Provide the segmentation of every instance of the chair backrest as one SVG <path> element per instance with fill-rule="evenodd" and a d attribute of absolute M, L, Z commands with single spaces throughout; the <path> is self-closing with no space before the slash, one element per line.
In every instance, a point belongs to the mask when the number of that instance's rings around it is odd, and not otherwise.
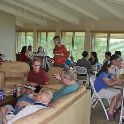
<path fill-rule="evenodd" d="M 80 75 L 82 75 L 85 74 L 83 75 L 87 74 L 87 69 L 85 67 L 75 66 L 74 67 L 75 74 L 76 73 Z"/>
<path fill-rule="evenodd" d="M 97 76 L 93 75 L 90 77 L 90 81 L 91 87 L 93 91 L 94 93 L 95 91 L 95 95 L 97 93 L 94 86 L 94 82 L 96 77 Z"/>

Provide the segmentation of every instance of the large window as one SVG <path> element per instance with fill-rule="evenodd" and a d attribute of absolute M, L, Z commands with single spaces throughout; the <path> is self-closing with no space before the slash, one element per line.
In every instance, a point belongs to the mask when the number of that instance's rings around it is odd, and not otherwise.
<path fill-rule="evenodd" d="M 92 39 L 93 46 L 92 44 L 93 48 L 93 51 L 96 51 L 98 55 L 99 62 L 102 63 L 104 58 L 104 54 L 106 51 L 110 51 L 113 55 L 115 52 L 116 51 L 121 51 L 122 55 L 122 59 L 124 55 L 124 46 L 123 48 L 124 44 L 124 33 L 93 33 L 93 41 Z"/>
<path fill-rule="evenodd" d="M 100 63 L 102 64 L 105 57 L 104 56 L 104 55 L 107 50 L 107 35 L 109 34 L 105 33 L 94 33 L 93 36 L 94 41 L 93 39 L 94 43 L 93 41 L 93 51 L 95 51 L 97 53 L 99 62 Z"/>
<path fill-rule="evenodd" d="M 23 46 L 25 46 L 32 45 L 33 47 L 33 39 L 34 35 L 33 37 L 33 32 L 18 32 L 17 35 L 18 39 L 17 37 L 17 50 L 15 51 L 20 52 Z"/>
<path fill-rule="evenodd" d="M 55 37 L 55 32 L 36 32 L 37 34 L 37 41 L 34 41 L 35 37 L 34 39 L 34 32 L 17 32 L 17 46 L 16 44 L 17 48 L 16 51 L 19 52 L 21 51 L 22 47 L 26 45 L 26 46 L 31 45 L 33 46 L 34 44 L 38 45 L 36 47 L 42 46 L 47 54 L 48 56 L 53 57 L 53 50 L 55 46 L 53 40 L 54 35 Z M 82 57 L 82 52 L 84 49 L 84 42 L 85 32 L 62 32 L 62 44 L 64 44 L 68 51 L 70 51 L 71 56 L 73 56 L 75 61 L 75 62 L 80 58 Z M 36 34 L 35 35 L 36 37 Z"/>
<path fill-rule="evenodd" d="M 55 32 L 39 32 L 38 35 L 38 47 L 41 46 L 44 48 L 45 52 L 45 54 L 46 52 L 48 56 L 53 57 L 53 50 L 54 46 L 53 37 L 55 36 Z"/>
<path fill-rule="evenodd" d="M 111 33 L 110 36 L 109 49 L 111 52 L 112 53 L 114 53 L 116 51 L 121 51 L 123 57 L 124 55 L 124 33 Z"/>
<path fill-rule="evenodd" d="M 74 57 L 74 61 L 76 61 L 80 58 L 82 57 L 82 52 L 84 49 L 84 42 L 85 32 L 63 32 L 62 36 L 63 42 L 63 43 L 66 47 L 69 52 L 70 50 L 71 55 Z"/>
<path fill-rule="evenodd" d="M 82 52 L 84 51 L 84 47 L 85 33 L 83 32 L 75 32 L 74 43 L 74 51 L 73 55 L 76 61 L 80 58 L 82 58 Z"/>

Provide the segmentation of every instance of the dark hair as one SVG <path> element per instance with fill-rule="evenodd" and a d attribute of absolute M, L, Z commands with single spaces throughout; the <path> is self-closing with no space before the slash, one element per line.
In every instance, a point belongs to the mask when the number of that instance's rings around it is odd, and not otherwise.
<path fill-rule="evenodd" d="M 108 68 L 109 68 L 114 64 L 110 61 L 106 61 L 108 62 L 105 62 L 99 71 L 96 75 L 97 77 L 101 74 L 100 73 L 104 72 L 107 73 L 108 72 Z"/>
<path fill-rule="evenodd" d="M 121 51 L 115 51 L 115 54 L 121 56 Z"/>
<path fill-rule="evenodd" d="M 83 57 L 87 57 L 88 56 L 88 52 L 87 51 L 83 51 L 82 55 Z"/>
<path fill-rule="evenodd" d="M 111 57 L 111 52 L 105 52 L 105 55 L 107 55 Z"/>
<path fill-rule="evenodd" d="M 113 54 L 110 59 L 110 61 L 116 60 L 120 58 L 120 56 L 116 54 Z"/>
<path fill-rule="evenodd" d="M 58 35 L 54 37 L 53 40 L 58 39 L 56 38 L 60 39 L 60 37 Z"/>
<path fill-rule="evenodd" d="M 91 56 L 92 54 L 94 58 L 97 59 L 97 53 L 95 52 L 91 52 Z"/>
<path fill-rule="evenodd" d="M 27 46 L 23 46 L 21 52 L 21 53 L 26 52 L 27 48 Z"/>

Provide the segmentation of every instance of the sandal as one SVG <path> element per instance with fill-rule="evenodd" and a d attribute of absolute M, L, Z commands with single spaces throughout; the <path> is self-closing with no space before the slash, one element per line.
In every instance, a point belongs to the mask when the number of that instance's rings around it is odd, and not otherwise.
<path fill-rule="evenodd" d="M 112 121 L 114 120 L 114 114 L 110 113 L 109 112 L 108 110 L 107 113 L 110 121 Z"/>

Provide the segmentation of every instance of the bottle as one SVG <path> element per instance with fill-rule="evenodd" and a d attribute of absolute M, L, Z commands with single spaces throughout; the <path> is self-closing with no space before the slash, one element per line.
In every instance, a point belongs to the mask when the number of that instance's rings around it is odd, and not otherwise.
<path fill-rule="evenodd" d="M 16 85 L 14 85 L 13 90 L 13 97 L 16 97 L 17 96 L 17 92 Z"/>
<path fill-rule="evenodd" d="M 17 90 L 17 96 L 20 96 L 21 94 L 21 89 L 20 85 L 18 85 Z"/>

